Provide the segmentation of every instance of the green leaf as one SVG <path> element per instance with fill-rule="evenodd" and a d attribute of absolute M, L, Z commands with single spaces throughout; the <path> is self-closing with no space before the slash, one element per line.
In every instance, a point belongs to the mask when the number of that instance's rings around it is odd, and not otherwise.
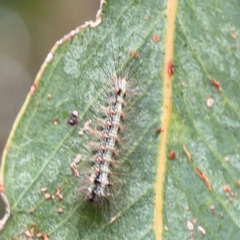
<path fill-rule="evenodd" d="M 238 1 L 212 1 L 192 1 L 188 0 L 163 2 L 153 0 L 143 1 L 108 1 L 104 6 L 102 21 L 98 26 L 83 28 L 77 33 L 73 32 L 54 46 L 48 59 L 41 68 L 34 85 L 14 125 L 2 159 L 1 174 L 11 209 L 11 215 L 1 234 L 1 239 L 17 238 L 26 240 L 26 231 L 34 227 L 34 236 L 38 232 L 46 233 L 53 239 L 188 239 L 194 236 L 198 239 L 205 235 L 204 239 L 239 239 L 239 176 L 240 136 L 239 127 L 240 105 L 238 94 L 240 87 L 239 74 L 239 20 L 240 6 Z M 78 137 L 79 131 L 89 119 L 93 120 L 101 116 L 97 103 L 106 105 L 109 98 L 105 91 L 111 91 L 109 84 L 115 73 L 128 76 L 130 89 L 126 107 L 126 118 L 123 122 L 122 138 L 119 148 L 120 175 L 116 172 L 117 182 L 122 182 L 109 209 L 105 208 L 99 210 L 82 200 L 81 192 L 82 184 L 81 178 L 75 177 L 70 167 L 77 153 L 82 155 L 81 161 L 77 166 L 81 175 L 87 173 L 86 164 L 93 157 L 89 149 L 93 138 L 87 134 Z M 79 112 L 79 123 L 74 127 L 67 125 L 67 120 L 74 109 Z M 41 188 L 47 188 L 47 193 L 55 195 L 54 199 L 45 199 Z M 58 187 L 63 195 L 62 201 L 56 194 Z M 156 128 L 161 125 L 163 129 L 159 136 Z M 170 152 L 175 152 L 176 158 L 171 160 Z M 217 85 L 218 81 L 221 85 L 221 92 Z M 62 208 L 63 212 L 59 213 L 57 208 Z M 160 36 L 160 41 L 156 41 L 156 36 Z M 213 105 L 208 104 L 213 100 Z"/>

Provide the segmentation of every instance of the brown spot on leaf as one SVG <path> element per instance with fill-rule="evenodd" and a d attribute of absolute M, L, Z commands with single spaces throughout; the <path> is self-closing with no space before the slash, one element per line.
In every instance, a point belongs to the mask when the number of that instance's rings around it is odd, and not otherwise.
<path fill-rule="evenodd" d="M 160 126 L 157 127 L 157 132 L 160 133 L 164 131 L 162 127 Z"/>
<path fill-rule="evenodd" d="M 168 157 L 170 160 L 174 160 L 176 158 L 176 154 L 175 151 L 171 150 L 168 155 Z"/>
<path fill-rule="evenodd" d="M 175 68 L 173 62 L 171 61 L 169 61 L 167 68 L 168 75 L 171 77 L 174 73 L 175 72 Z"/>
<path fill-rule="evenodd" d="M 231 189 L 228 185 L 224 185 L 223 187 L 223 191 L 225 192 L 229 192 L 228 193 L 232 190 Z"/>
<path fill-rule="evenodd" d="M 210 191 L 214 190 L 213 189 L 211 184 L 208 178 L 207 177 L 200 169 L 196 168 L 195 170 L 197 174 L 204 182 L 207 186 Z"/>
<path fill-rule="evenodd" d="M 210 206 L 210 211 L 213 216 L 215 213 L 215 206 L 213 205 Z"/>
<path fill-rule="evenodd" d="M 218 81 L 214 79 L 213 80 L 212 78 L 211 83 L 220 93 L 222 91 L 221 87 L 221 83 Z"/>
<path fill-rule="evenodd" d="M 37 234 L 36 232 L 36 237 L 39 238 L 41 238 L 43 240 L 49 240 L 49 235 L 45 233 L 39 232 Z"/>
<path fill-rule="evenodd" d="M 194 224 L 197 222 L 197 218 L 193 218 L 192 221 Z"/>
<path fill-rule="evenodd" d="M 44 195 L 44 199 L 47 200 L 52 198 L 52 197 L 49 193 L 45 193 Z"/>
<path fill-rule="evenodd" d="M 134 51 L 130 51 L 129 55 L 131 56 L 129 57 L 135 58 L 139 58 L 139 56 L 140 56 L 138 52 Z"/>
<path fill-rule="evenodd" d="M 31 239 L 32 239 L 33 236 L 34 238 L 36 225 L 34 224 L 32 224 L 30 228 L 31 229 L 26 230 L 24 233 L 25 236 Z"/>
<path fill-rule="evenodd" d="M 57 188 L 54 194 L 55 195 L 53 196 L 58 198 L 58 200 L 62 200 L 63 199 L 63 195 L 61 193 L 61 189 L 59 188 Z"/>
<path fill-rule="evenodd" d="M 58 208 L 57 211 L 58 213 L 62 213 L 63 212 L 63 208 Z"/>
<path fill-rule="evenodd" d="M 195 239 L 195 236 L 193 232 L 191 232 L 190 235 L 190 237 Z"/>
<path fill-rule="evenodd" d="M 154 34 L 152 38 L 152 40 L 155 44 L 156 43 L 160 41 L 160 36 L 158 34 Z"/>

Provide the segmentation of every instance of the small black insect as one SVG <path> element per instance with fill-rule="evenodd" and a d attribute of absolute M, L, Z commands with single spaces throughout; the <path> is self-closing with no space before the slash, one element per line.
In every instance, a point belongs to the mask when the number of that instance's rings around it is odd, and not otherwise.
<path fill-rule="evenodd" d="M 78 112 L 77 111 L 73 111 L 69 117 L 67 121 L 67 124 L 71 126 L 76 126 L 74 125 L 78 124 Z"/>

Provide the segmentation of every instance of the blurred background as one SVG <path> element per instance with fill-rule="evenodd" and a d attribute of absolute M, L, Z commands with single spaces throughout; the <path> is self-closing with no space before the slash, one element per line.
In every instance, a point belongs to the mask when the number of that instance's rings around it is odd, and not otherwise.
<path fill-rule="evenodd" d="M 100 0 L 20 0 L 0 0 L 0 134 L 0 151 L 1 155 L 14 121 L 22 105 L 38 71 L 45 58 L 55 42 L 74 29 L 88 20 L 94 20 L 98 9 Z M 0 198 L 0 219 L 3 214 L 2 202 Z"/>

